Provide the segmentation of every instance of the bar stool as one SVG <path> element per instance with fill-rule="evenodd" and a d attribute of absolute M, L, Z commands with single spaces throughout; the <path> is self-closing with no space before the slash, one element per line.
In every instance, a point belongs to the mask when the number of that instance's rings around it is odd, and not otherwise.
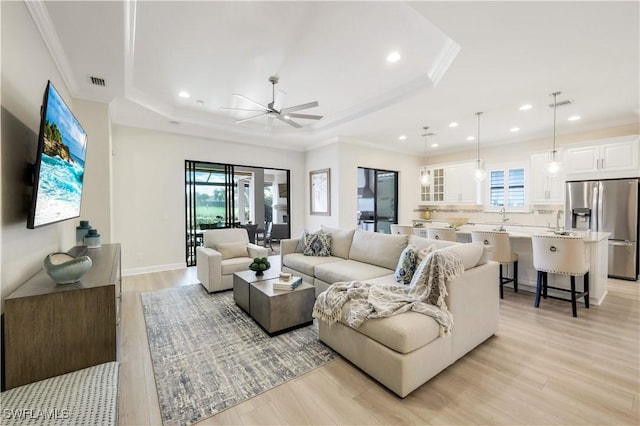
<path fill-rule="evenodd" d="M 509 233 L 502 231 L 471 231 L 471 236 L 472 242 L 482 242 L 486 245 L 491 245 L 493 248 L 490 254 L 490 260 L 500 263 L 499 281 L 500 289 L 500 298 L 503 299 L 503 285 L 507 283 L 513 282 L 514 291 L 518 293 L 518 262 L 519 258 L 518 253 L 512 252 L 510 244 Z M 513 278 L 505 277 L 503 273 L 503 265 L 507 265 L 513 262 Z"/>
<path fill-rule="evenodd" d="M 413 234 L 413 228 L 412 226 L 393 224 L 390 225 L 390 230 L 391 234 L 404 234 L 409 235 Z"/>
<path fill-rule="evenodd" d="M 584 242 L 582 237 L 550 235 L 533 235 L 532 239 L 534 267 L 537 271 L 537 282 L 534 306 L 538 309 L 540 301 L 540 296 L 571 302 L 573 317 L 577 317 L 577 310 L 576 301 L 580 298 L 584 299 L 585 308 L 589 308 L 589 274 L 590 266 L 585 259 Z M 548 286 L 548 272 L 570 276 L 570 289 Z M 569 292 L 571 296 L 571 300 L 554 296 L 548 295 L 547 289 Z M 576 292 L 575 276 L 583 276 L 583 292 Z"/>
<path fill-rule="evenodd" d="M 454 228 L 433 228 L 429 227 L 431 228 L 427 228 L 427 238 L 432 239 L 450 241 L 456 241 L 456 236 Z"/>

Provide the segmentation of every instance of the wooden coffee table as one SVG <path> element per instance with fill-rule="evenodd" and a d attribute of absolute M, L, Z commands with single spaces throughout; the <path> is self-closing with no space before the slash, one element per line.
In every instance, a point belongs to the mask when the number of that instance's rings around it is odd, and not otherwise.
<path fill-rule="evenodd" d="M 273 290 L 272 286 L 279 276 L 279 271 L 265 271 L 264 276 L 256 276 L 254 271 L 245 271 L 234 273 L 234 284 L 233 289 L 235 302 L 257 322 L 271 336 L 295 328 L 309 325 L 313 322 L 312 313 L 315 297 L 315 288 L 311 285 L 304 282 L 292 291 Z"/>

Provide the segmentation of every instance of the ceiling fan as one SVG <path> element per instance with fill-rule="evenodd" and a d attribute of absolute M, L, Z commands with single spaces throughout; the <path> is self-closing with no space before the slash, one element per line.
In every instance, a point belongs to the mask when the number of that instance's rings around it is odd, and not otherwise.
<path fill-rule="evenodd" d="M 261 109 L 234 108 L 230 107 L 222 107 L 222 109 L 241 111 L 247 111 L 260 112 L 259 114 L 236 121 L 235 123 L 242 123 L 266 115 L 271 119 L 275 118 L 288 124 L 296 128 L 304 127 L 291 119 L 295 118 L 302 119 L 319 120 L 324 117 L 319 115 L 299 114 L 294 112 L 319 106 L 317 101 L 307 103 L 278 110 L 275 107 L 275 86 L 280 79 L 276 76 L 270 76 L 269 81 L 272 85 L 272 100 L 266 107 L 258 102 L 243 95 L 237 94 L 232 95 L 253 104 Z"/>

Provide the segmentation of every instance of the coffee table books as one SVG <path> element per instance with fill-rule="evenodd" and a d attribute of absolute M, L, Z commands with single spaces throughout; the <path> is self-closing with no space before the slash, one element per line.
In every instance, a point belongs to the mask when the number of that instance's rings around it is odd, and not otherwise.
<path fill-rule="evenodd" d="M 288 291 L 292 291 L 302 283 L 302 277 L 296 277 L 289 275 L 288 279 L 281 274 L 280 278 L 273 281 L 272 285 L 274 290 Z"/>

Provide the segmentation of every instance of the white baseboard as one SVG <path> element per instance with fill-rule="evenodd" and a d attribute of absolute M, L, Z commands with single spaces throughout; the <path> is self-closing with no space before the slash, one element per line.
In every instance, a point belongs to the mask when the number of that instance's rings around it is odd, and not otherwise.
<path fill-rule="evenodd" d="M 123 269 L 122 274 L 124 276 L 129 276 L 157 272 L 186 268 L 186 262 L 181 262 L 181 263 L 158 265 L 146 267 L 134 268 Z"/>

